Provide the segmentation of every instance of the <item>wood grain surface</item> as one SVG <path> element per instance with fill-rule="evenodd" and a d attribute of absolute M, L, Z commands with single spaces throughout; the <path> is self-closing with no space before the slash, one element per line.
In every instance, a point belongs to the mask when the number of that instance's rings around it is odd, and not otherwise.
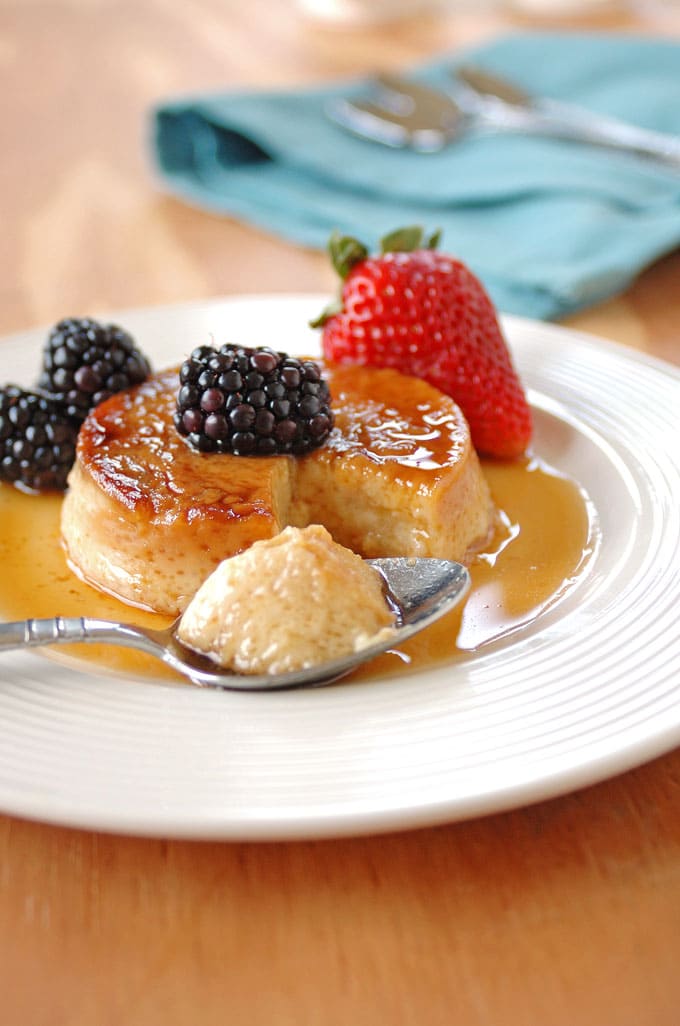
<path fill-rule="evenodd" d="M 677 1026 L 680 1011 L 680 751 L 605 783 L 541 805 L 471 822 L 375 838 L 307 843 L 227 844 L 146 840 L 97 834 L 0 817 L 0 1020 L 4 1026 L 174 1026 L 182 1024 L 386 1024 L 400 1026 Z M 452 2 L 438 14 L 358 30 L 315 23 L 283 0 L 0 0 L 1 150 L 0 334 L 51 323 L 61 316 L 258 291 L 328 291 L 333 284 L 324 258 L 243 224 L 202 213 L 163 195 L 148 166 L 144 135 L 149 105 L 168 95 L 204 89 L 310 83 L 408 62 L 528 24 L 511 6 Z M 625 294 L 571 319 L 569 323 L 680 363 L 680 252 L 646 270 Z M 660 0 L 540 23 L 559 27 L 680 36 L 680 5 Z"/>

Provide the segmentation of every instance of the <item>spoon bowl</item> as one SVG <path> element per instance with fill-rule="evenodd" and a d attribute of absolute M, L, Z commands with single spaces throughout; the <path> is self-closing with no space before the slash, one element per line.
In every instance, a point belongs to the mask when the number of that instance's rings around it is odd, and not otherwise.
<path fill-rule="evenodd" d="M 34 619 L 0 624 L 0 652 L 65 643 L 98 642 L 135 648 L 155 657 L 197 685 L 240 691 L 265 691 L 328 684 L 346 675 L 359 665 L 396 646 L 448 613 L 463 599 L 470 586 L 469 572 L 459 563 L 439 559 L 401 557 L 367 560 L 383 577 L 386 598 L 396 615 L 395 628 L 372 644 L 330 661 L 282 674 L 253 675 L 236 673 L 222 668 L 212 660 L 183 644 L 176 635 L 179 620 L 162 630 L 144 628 L 129 624 L 87 617 Z"/>

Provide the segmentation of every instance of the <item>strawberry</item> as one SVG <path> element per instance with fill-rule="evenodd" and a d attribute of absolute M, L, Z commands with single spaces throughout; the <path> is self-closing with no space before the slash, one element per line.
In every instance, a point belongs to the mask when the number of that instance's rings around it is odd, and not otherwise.
<path fill-rule="evenodd" d="M 329 244 L 330 255 L 343 283 L 339 302 L 330 306 L 313 325 L 323 328 L 322 345 L 325 357 L 331 361 L 391 367 L 424 379 L 455 400 L 469 421 L 473 445 L 481 454 L 506 459 L 522 456 L 531 440 L 532 425 L 530 408 L 516 372 L 494 308 L 481 283 L 462 262 L 436 251 L 438 235 L 425 240 L 422 229 L 414 227 L 396 231 L 382 240 L 380 254 L 372 257 L 359 241 L 334 233 Z"/>

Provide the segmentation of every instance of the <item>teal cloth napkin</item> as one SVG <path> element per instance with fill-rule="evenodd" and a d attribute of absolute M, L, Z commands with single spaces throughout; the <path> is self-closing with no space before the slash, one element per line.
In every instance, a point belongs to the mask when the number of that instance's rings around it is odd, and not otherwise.
<path fill-rule="evenodd" d="M 442 248 L 464 260 L 482 280 L 500 310 L 540 318 L 553 318 L 589 305 L 625 288 L 643 267 L 680 244 L 680 174 L 645 161 L 578 144 L 543 138 L 499 134 L 469 137 L 440 152 L 426 155 L 391 149 L 349 135 L 326 119 L 323 105 L 333 95 L 363 94 L 366 84 L 355 80 L 320 89 L 291 92 L 247 92 L 189 97 L 162 104 L 152 114 L 152 147 L 160 177 L 171 191 L 199 207 L 245 219 L 287 239 L 311 247 L 324 247 L 333 228 L 357 236 L 370 245 L 396 226 L 413 223 L 443 230 Z M 680 135 L 680 43 L 642 38 L 600 35 L 527 33 L 504 37 L 477 49 L 448 56 L 409 72 L 432 84 L 446 85 L 449 69 L 459 62 L 475 62 L 535 93 L 564 100 L 650 128 Z"/>

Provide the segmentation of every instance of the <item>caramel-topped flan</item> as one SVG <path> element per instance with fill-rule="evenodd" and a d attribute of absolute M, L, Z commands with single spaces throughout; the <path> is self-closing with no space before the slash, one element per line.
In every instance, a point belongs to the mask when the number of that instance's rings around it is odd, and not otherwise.
<path fill-rule="evenodd" d="M 289 526 L 322 523 L 339 543 L 365 556 L 426 556 L 462 560 L 487 540 L 495 522 L 493 505 L 462 413 L 453 401 L 423 381 L 389 369 L 325 366 L 332 397 L 336 424 L 324 445 L 303 456 L 251 457 L 197 452 L 176 432 L 173 422 L 178 381 L 176 370 L 157 374 L 141 385 L 115 395 L 92 410 L 80 429 L 76 459 L 62 511 L 62 537 L 71 565 L 82 578 L 130 603 L 170 614 L 180 613 L 220 561 Z"/>

